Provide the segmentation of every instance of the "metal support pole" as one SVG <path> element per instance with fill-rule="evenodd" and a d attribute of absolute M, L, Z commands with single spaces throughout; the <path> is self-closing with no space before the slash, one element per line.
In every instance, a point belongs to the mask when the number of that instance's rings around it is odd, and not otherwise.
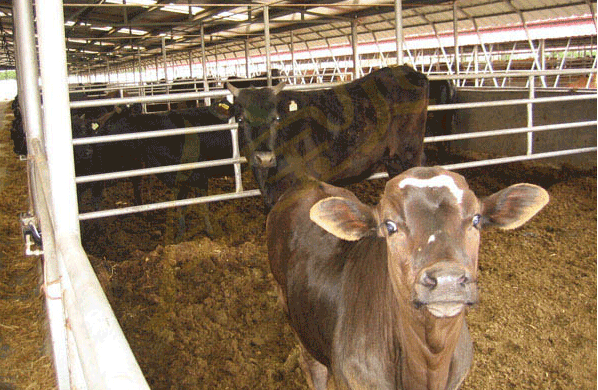
<path fill-rule="evenodd" d="M 106 74 L 107 74 L 106 78 L 108 85 L 111 81 L 110 75 L 111 75 L 110 61 L 108 58 L 106 61 L 107 66 L 106 67 Z"/>
<path fill-rule="evenodd" d="M 165 41 L 166 37 L 163 36 L 161 39 L 161 44 L 162 62 L 164 73 L 164 75 L 165 83 L 168 84 L 169 78 L 168 80 L 167 64 L 166 45 Z"/>
<path fill-rule="evenodd" d="M 50 169 L 51 180 L 50 184 L 55 203 L 53 213 L 57 235 L 75 235 L 79 238 L 79 229 L 73 156 L 72 139 L 68 89 L 68 79 L 66 69 L 66 52 L 64 32 L 64 24 L 62 4 L 61 0 L 47 0 L 36 2 L 37 28 L 38 32 L 40 72 L 42 84 L 43 108 L 43 126 L 45 138 L 45 147 Z"/>
<path fill-rule="evenodd" d="M 269 14 L 269 6 L 265 4 L 263 12 L 264 23 L 265 45 L 266 61 L 267 83 L 268 86 L 272 86 L 271 68 L 270 47 L 270 37 Z"/>
<path fill-rule="evenodd" d="M 38 64 L 37 60 L 32 6 L 29 0 L 15 0 L 13 4 L 13 14 L 15 25 L 15 55 L 18 83 L 19 103 L 23 120 L 23 127 L 27 136 L 28 154 L 28 166 L 29 212 L 34 211 L 44 232 L 48 229 L 49 222 L 41 217 L 44 209 L 43 198 L 34 188 L 35 183 L 40 180 L 35 171 L 32 159 L 35 155 L 32 150 L 33 139 L 44 141 L 41 120 L 41 101 L 38 82 L 39 78 Z M 70 388 L 70 375 L 68 365 L 68 357 L 67 338 L 65 328 L 64 310 L 60 299 L 46 299 L 45 303 L 52 340 L 52 351 L 57 384 L 60 389 Z M 60 297 L 61 283 L 46 284 L 50 281 L 59 281 L 58 272 L 55 262 L 46 261 L 44 268 L 45 293 L 48 298 Z M 43 244 L 44 254 L 51 259 L 56 257 L 54 243 L 49 234 L 43 236 Z"/>
<path fill-rule="evenodd" d="M 17 61 L 17 65 L 16 69 L 18 78 L 18 97 L 27 137 L 28 138 L 39 138 L 43 140 L 43 134 L 41 128 L 41 102 L 39 88 L 39 75 L 37 65 L 36 47 L 31 4 L 28 0 L 16 0 L 13 4 L 15 20 L 15 32 L 17 44 L 15 48 L 15 53 Z"/>
<path fill-rule="evenodd" d="M 528 96 L 531 101 L 527 104 L 527 124 L 528 128 L 533 127 L 533 100 L 535 97 L 535 79 L 533 75 L 530 75 L 529 78 L 529 96 Z M 527 148 L 526 155 L 532 155 L 533 151 L 533 132 L 529 131 L 531 132 L 527 132 Z"/>
<path fill-rule="evenodd" d="M 458 8 L 457 4 L 457 0 L 455 0 L 453 4 L 453 24 L 454 46 L 454 64 L 455 74 L 458 75 L 460 74 L 460 61 L 458 37 L 458 19 L 457 12 Z"/>
<path fill-rule="evenodd" d="M 164 74 L 165 84 L 166 90 L 166 94 L 169 94 L 170 89 L 167 68 L 167 61 L 165 37 L 163 36 L 161 40 L 162 55 Z M 167 102 L 168 111 L 169 109 L 170 111 L 171 107 L 170 102 Z"/>
<path fill-rule="evenodd" d="M 354 68 L 353 77 L 353 81 L 359 78 L 361 74 L 360 64 L 359 51 L 358 41 L 357 26 L 357 22 L 354 18 L 351 22 L 351 37 L 352 53 Z"/>
<path fill-rule="evenodd" d="M 293 84 L 297 84 L 296 71 L 296 63 L 294 45 L 294 35 L 292 30 L 290 33 L 290 41 L 291 61 Z"/>
<path fill-rule="evenodd" d="M 207 80 L 207 62 L 205 46 L 205 40 L 204 27 L 203 22 L 200 26 L 201 53 L 202 63 L 202 75 L 203 81 L 204 91 L 209 91 L 209 84 Z M 211 104 L 211 98 L 205 98 L 204 101 L 205 105 L 209 107 Z"/>
<path fill-rule="evenodd" d="M 546 70 L 546 66 L 545 49 L 545 39 L 541 39 L 539 42 L 538 53 L 539 60 L 541 67 L 540 71 L 542 71 Z"/>
<path fill-rule="evenodd" d="M 403 52 L 403 43 L 404 39 L 403 35 L 402 14 L 402 0 L 395 0 L 395 29 L 396 39 L 397 61 L 397 65 L 401 65 L 404 61 Z"/>
<path fill-rule="evenodd" d="M 244 42 L 245 63 L 245 77 L 248 78 L 250 77 L 250 58 L 249 45 L 248 38 L 246 38 Z"/>

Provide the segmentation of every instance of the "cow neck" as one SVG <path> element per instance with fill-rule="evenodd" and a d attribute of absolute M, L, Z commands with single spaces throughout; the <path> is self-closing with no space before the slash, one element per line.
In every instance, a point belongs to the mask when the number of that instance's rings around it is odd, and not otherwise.
<path fill-rule="evenodd" d="M 465 313 L 463 312 L 456 316 L 448 318 L 438 318 L 433 316 L 424 308 L 416 309 L 411 305 L 402 305 L 399 317 L 398 335 L 401 348 L 400 374 L 403 389 L 445 389 L 448 383 L 451 360 L 462 329 Z"/>

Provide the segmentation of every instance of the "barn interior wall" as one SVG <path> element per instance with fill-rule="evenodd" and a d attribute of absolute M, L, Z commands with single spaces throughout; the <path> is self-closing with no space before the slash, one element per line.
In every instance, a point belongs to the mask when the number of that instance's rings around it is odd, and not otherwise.
<path fill-rule="evenodd" d="M 527 127 L 527 105 L 510 105 L 506 106 L 460 109 L 456 113 L 455 133 L 471 133 L 483 131 Z M 537 126 L 553 124 L 597 120 L 597 100 L 591 99 L 574 101 L 539 103 L 534 104 L 533 125 Z M 597 134 L 595 126 L 536 132 L 533 138 L 533 153 L 579 148 L 597 145 Z M 489 138 L 480 138 L 452 141 L 451 150 L 458 152 L 477 152 L 499 157 L 526 155 L 526 133 L 521 134 L 505 135 Z M 458 103 L 520 99 L 525 99 L 529 96 L 527 91 L 502 90 L 498 89 L 482 90 L 462 89 L 457 92 Z M 584 169 L 596 168 L 597 160 L 595 152 L 551 158 L 550 163 L 561 164 L 566 163 Z M 544 97 L 568 95 L 578 93 L 573 91 L 559 92 L 536 91 L 536 97 Z"/>

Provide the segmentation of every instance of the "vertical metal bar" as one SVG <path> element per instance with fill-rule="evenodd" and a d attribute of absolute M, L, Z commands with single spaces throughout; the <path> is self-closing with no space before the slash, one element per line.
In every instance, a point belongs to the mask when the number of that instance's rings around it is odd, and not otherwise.
<path fill-rule="evenodd" d="M 202 74 L 204 91 L 210 91 L 209 83 L 207 77 L 207 59 L 205 45 L 205 39 L 204 24 L 202 23 L 200 27 L 201 50 L 202 66 Z M 211 106 L 211 98 L 205 98 L 203 103 L 207 106 Z"/>
<path fill-rule="evenodd" d="M 516 45 L 517 43 L 515 42 L 511 51 L 511 56 L 510 54 L 509 58 L 505 71 L 505 72 L 507 75 L 510 70 L 510 66 L 511 68 L 512 61 L 515 55 Z M 508 77 L 505 76 L 501 84 L 501 87 L 504 87 Z"/>
<path fill-rule="evenodd" d="M 397 65 L 401 65 L 404 61 L 403 52 L 403 43 L 404 39 L 403 35 L 402 12 L 402 0 L 395 0 L 395 31 L 396 39 L 397 61 Z"/>
<path fill-rule="evenodd" d="M 155 56 L 154 59 L 155 75 L 156 81 L 159 81 L 159 57 L 157 56 Z M 153 95 L 153 90 L 152 93 Z"/>
<path fill-rule="evenodd" d="M 453 24 L 454 46 L 454 62 L 455 74 L 458 75 L 460 74 L 460 57 L 459 53 L 458 32 L 458 19 L 457 12 L 458 8 L 457 4 L 457 0 L 455 0 L 453 4 Z M 454 80 L 459 84 L 459 79 Z"/>
<path fill-rule="evenodd" d="M 473 53 L 474 59 L 473 57 L 474 63 L 474 73 L 477 74 L 479 73 L 479 66 L 478 51 L 478 47 L 476 44 L 473 49 Z M 478 87 L 479 85 L 479 80 L 477 77 L 474 82 L 475 86 Z"/>
<path fill-rule="evenodd" d="M 538 54 L 541 67 L 540 71 L 545 71 L 546 69 L 545 47 L 545 39 L 541 39 L 539 42 Z"/>
<path fill-rule="evenodd" d="M 527 105 L 527 125 L 529 128 L 533 127 L 533 102 L 530 101 Z M 534 75 L 529 75 L 529 99 L 531 100 L 535 98 L 535 80 Z M 533 132 L 529 131 L 531 132 L 527 132 L 527 155 L 531 155 L 533 152 Z"/>
<path fill-rule="evenodd" d="M 361 74 L 360 64 L 359 51 L 358 37 L 357 30 L 357 22 L 354 18 L 351 22 L 351 37 L 352 53 L 354 68 L 353 77 L 353 81 L 359 78 Z"/>
<path fill-rule="evenodd" d="M 296 63 L 294 45 L 294 35 L 293 31 L 290 31 L 290 42 L 291 60 L 292 74 L 293 84 L 297 84 L 296 71 Z"/>
<path fill-rule="evenodd" d="M 269 6 L 265 5 L 263 9 L 264 28 L 265 40 L 266 65 L 267 79 L 267 85 L 272 87 L 271 69 L 270 46 L 270 37 L 269 14 Z"/>
<path fill-rule="evenodd" d="M 40 218 L 44 209 L 43 197 L 37 190 L 41 182 L 39 177 L 35 177 L 36 172 L 32 149 L 32 138 L 44 141 L 41 120 L 41 101 L 38 84 L 39 74 L 37 66 L 37 61 L 33 15 L 33 10 L 30 0 L 14 0 L 13 5 L 13 15 L 15 26 L 15 55 L 19 94 L 19 103 L 23 120 L 23 127 L 26 132 L 29 158 L 28 163 L 28 186 L 30 203 L 29 208 L 39 218 L 44 232 L 49 228 L 49 218 Z M 54 243 L 51 234 L 46 234 L 43 240 L 46 259 L 44 267 L 44 281 L 46 288 L 46 307 L 52 340 L 52 351 L 57 384 L 60 389 L 70 389 L 70 380 L 68 362 L 68 351 L 65 327 L 64 308 L 60 299 L 61 293 L 61 286 L 59 282 L 48 285 L 46 283 L 59 280 Z"/>
<path fill-rule="evenodd" d="M 164 75 L 166 91 L 166 94 L 169 94 L 170 90 L 169 80 L 168 76 L 167 65 L 166 44 L 165 41 L 166 37 L 164 35 L 161 39 L 162 59 L 163 63 Z M 171 104 L 169 100 L 167 103 L 167 109 L 170 110 L 171 108 Z"/>
<path fill-rule="evenodd" d="M 568 38 L 567 44 L 561 61 L 559 65 L 559 70 L 562 70 L 564 67 L 568 53 L 571 41 L 571 38 Z M 561 75 L 557 75 L 555 79 L 553 87 L 557 88 L 560 76 Z"/>
<path fill-rule="evenodd" d="M 161 39 L 161 43 L 162 63 L 164 72 L 164 76 L 166 84 L 168 84 L 169 80 L 168 78 L 167 65 L 166 45 L 165 41 L 166 37 L 164 35 Z"/>
<path fill-rule="evenodd" d="M 108 58 L 106 61 L 107 66 L 106 67 L 106 75 L 107 83 L 109 84 L 111 81 L 110 77 L 111 73 L 110 65 L 110 61 Z"/>
<path fill-rule="evenodd" d="M 60 0 L 44 0 L 36 3 L 38 32 L 43 31 L 43 33 L 38 33 L 40 72 L 43 87 L 42 92 L 44 113 L 43 118 L 43 126 L 45 138 L 45 145 L 51 176 L 51 190 L 54 195 L 53 216 L 56 226 L 57 236 L 62 234 L 79 236 L 79 230 L 73 154 L 68 89 L 68 79 L 66 69 L 66 52 L 62 3 Z"/>
<path fill-rule="evenodd" d="M 237 193 L 243 192 L 242 177 L 242 172 L 240 163 L 233 164 L 234 169 L 235 181 L 235 188 Z M 232 157 L 236 159 L 240 157 L 238 137 L 238 128 L 236 129 L 231 129 L 231 135 L 233 155 Z M 236 120 L 232 117 L 229 121 L 229 123 L 232 123 Z"/>
<path fill-rule="evenodd" d="M 15 53 L 17 61 L 17 65 L 16 69 L 18 78 L 18 98 L 24 123 L 23 124 L 28 138 L 35 137 L 43 140 L 43 134 L 41 128 L 41 101 L 39 91 L 39 76 L 37 65 L 36 45 L 34 36 L 33 21 L 31 3 L 27 0 L 16 0 L 13 5 L 14 11 L 16 41 L 18 45 L 16 47 Z"/>
<path fill-rule="evenodd" d="M 245 59 L 245 77 L 248 78 L 250 77 L 250 58 L 249 45 L 248 38 L 246 38 L 244 43 Z"/>

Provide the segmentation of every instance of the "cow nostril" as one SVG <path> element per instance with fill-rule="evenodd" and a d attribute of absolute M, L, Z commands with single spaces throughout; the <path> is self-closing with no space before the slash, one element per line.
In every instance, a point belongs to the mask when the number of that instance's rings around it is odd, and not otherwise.
<path fill-rule="evenodd" d="M 426 287 L 430 289 L 433 289 L 437 284 L 437 279 L 427 274 L 425 274 L 422 279 L 422 284 Z"/>
<path fill-rule="evenodd" d="M 469 278 L 465 275 L 462 275 L 462 276 L 458 278 L 457 282 L 460 286 L 465 287 L 465 285 L 469 282 Z"/>

